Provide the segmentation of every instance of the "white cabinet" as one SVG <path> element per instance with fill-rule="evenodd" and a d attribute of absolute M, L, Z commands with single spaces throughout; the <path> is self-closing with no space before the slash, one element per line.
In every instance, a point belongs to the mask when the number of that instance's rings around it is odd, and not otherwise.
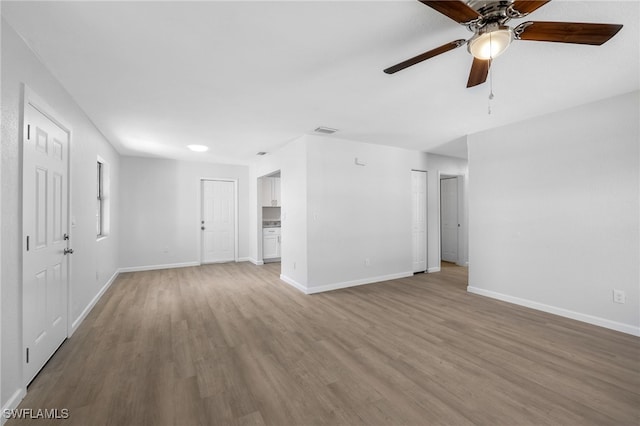
<path fill-rule="evenodd" d="M 280 177 L 262 177 L 262 207 L 280 207 Z"/>
<path fill-rule="evenodd" d="M 274 259 L 281 257 L 281 232 L 280 228 L 263 228 L 263 260 Z"/>

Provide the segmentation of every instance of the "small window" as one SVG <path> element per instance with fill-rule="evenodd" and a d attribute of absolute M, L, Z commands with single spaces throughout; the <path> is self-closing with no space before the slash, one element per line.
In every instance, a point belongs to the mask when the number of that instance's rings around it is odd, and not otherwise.
<path fill-rule="evenodd" d="M 104 215 L 104 163 L 98 160 L 97 165 L 97 210 L 96 214 L 97 222 L 97 237 L 101 237 L 105 236 Z"/>
<path fill-rule="evenodd" d="M 107 237 L 110 233 L 110 181 L 110 165 L 99 156 L 97 159 L 96 192 L 96 197 L 97 201 L 96 206 L 96 231 L 98 240 Z"/>

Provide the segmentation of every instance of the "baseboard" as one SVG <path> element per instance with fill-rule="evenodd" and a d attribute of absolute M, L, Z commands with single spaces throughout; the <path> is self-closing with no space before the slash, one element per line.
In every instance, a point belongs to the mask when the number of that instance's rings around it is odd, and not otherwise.
<path fill-rule="evenodd" d="M 12 396 L 2 408 L 2 413 L 0 413 L 0 425 L 4 425 L 9 419 L 5 416 L 5 413 L 9 412 L 16 409 L 22 400 L 26 395 L 26 388 L 18 388 Z"/>
<path fill-rule="evenodd" d="M 78 317 L 77 319 L 72 322 L 70 331 L 68 337 L 71 337 L 75 331 L 82 322 L 93 308 L 108 289 L 118 276 L 121 270 L 116 270 L 110 278 L 95 296 L 89 303 Z"/>
<path fill-rule="evenodd" d="M 264 262 L 262 261 L 257 260 L 253 258 L 248 258 L 248 261 L 254 264 L 255 265 L 259 266 L 264 264 Z"/>
<path fill-rule="evenodd" d="M 313 287 L 307 287 L 307 294 L 311 294 L 335 290 L 347 288 L 362 285 L 370 284 L 413 276 L 413 272 L 403 272 L 401 273 L 392 274 L 381 276 L 371 277 L 355 280 Z"/>
<path fill-rule="evenodd" d="M 618 322 L 582 313 L 521 298 L 492 291 L 471 286 L 467 286 L 467 291 L 476 294 L 530 308 L 549 313 L 587 323 L 640 337 L 640 327 L 636 327 L 631 325 Z"/>
<path fill-rule="evenodd" d="M 427 269 L 427 273 L 432 273 L 439 272 L 441 271 L 441 267 L 437 266 L 439 267 L 432 267 Z"/>
<path fill-rule="evenodd" d="M 310 294 L 307 289 L 307 287 L 290 278 L 286 276 L 281 274 L 280 277 L 281 280 L 297 289 L 302 292 L 306 294 Z"/>
<path fill-rule="evenodd" d="M 187 267 L 200 266 L 200 262 L 185 262 L 181 263 L 168 264 L 152 265 L 143 266 L 125 267 L 119 268 L 119 272 L 135 272 L 146 271 L 167 269 L 180 268 Z"/>
<path fill-rule="evenodd" d="M 241 257 L 243 258 L 239 258 L 235 261 L 238 262 L 247 262 L 247 261 L 251 262 L 253 260 L 249 257 Z"/>

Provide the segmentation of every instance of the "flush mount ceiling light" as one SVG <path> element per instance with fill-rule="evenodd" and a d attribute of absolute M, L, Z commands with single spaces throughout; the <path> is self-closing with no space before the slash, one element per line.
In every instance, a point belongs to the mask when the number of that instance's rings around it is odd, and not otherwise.
<path fill-rule="evenodd" d="M 504 52 L 509 46 L 513 38 L 513 30 L 509 27 L 496 24 L 492 24 L 484 27 L 479 32 L 469 39 L 467 43 L 469 52 L 476 58 L 481 60 L 494 59 Z"/>
<path fill-rule="evenodd" d="M 201 145 L 189 145 L 186 147 L 195 152 L 204 152 L 208 151 L 209 148 L 207 146 Z"/>

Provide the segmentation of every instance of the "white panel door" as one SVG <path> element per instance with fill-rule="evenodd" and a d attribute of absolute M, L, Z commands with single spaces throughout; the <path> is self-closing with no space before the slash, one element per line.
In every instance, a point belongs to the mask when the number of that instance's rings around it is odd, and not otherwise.
<path fill-rule="evenodd" d="M 441 259 L 450 262 L 458 262 L 458 234 L 459 230 L 458 213 L 458 187 L 457 178 L 441 179 Z"/>
<path fill-rule="evenodd" d="M 23 313 L 24 377 L 26 384 L 31 381 L 67 336 L 67 291 L 68 257 L 65 251 L 67 244 L 65 237 L 68 232 L 68 164 L 69 134 L 48 118 L 26 100 L 23 169 Z"/>
<path fill-rule="evenodd" d="M 211 180 L 202 180 L 202 217 L 201 221 L 202 243 L 202 263 L 227 262 L 235 260 L 235 183 L 231 181 Z"/>
<path fill-rule="evenodd" d="M 412 242 L 413 264 L 413 272 L 422 272 L 427 270 L 427 226 L 426 215 L 427 177 L 426 172 L 418 171 L 412 171 Z"/>

